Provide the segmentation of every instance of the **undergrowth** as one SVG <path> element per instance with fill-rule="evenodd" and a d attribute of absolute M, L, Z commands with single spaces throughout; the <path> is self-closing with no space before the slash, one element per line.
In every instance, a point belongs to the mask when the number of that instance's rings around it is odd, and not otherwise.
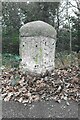
<path fill-rule="evenodd" d="M 55 67 L 57 68 L 61 68 L 66 67 L 72 65 L 78 66 L 78 60 L 77 53 L 76 52 L 72 52 L 72 54 L 69 54 L 69 53 L 65 51 L 63 52 L 56 53 L 55 58 Z M 4 66 L 9 68 L 10 66 L 10 68 L 17 67 L 18 67 L 21 60 L 20 56 L 16 55 L 14 55 L 6 53 L 7 54 L 2 54 L 2 65 L 4 65 Z"/>

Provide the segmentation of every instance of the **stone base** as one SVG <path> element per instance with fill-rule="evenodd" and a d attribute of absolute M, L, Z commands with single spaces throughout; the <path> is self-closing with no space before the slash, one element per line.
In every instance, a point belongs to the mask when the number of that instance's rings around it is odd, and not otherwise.
<path fill-rule="evenodd" d="M 35 77 L 40 76 L 50 76 L 54 69 L 54 67 L 49 68 L 51 69 L 46 69 L 38 68 L 34 70 L 35 69 L 31 70 L 33 69 L 27 69 L 29 68 L 25 65 L 20 64 L 19 67 L 20 71 L 22 71 L 24 73 L 28 74 L 32 76 L 37 76 Z"/>

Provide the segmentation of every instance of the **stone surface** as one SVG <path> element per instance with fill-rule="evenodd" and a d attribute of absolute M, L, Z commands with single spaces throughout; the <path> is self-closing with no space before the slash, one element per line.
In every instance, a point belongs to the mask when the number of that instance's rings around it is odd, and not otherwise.
<path fill-rule="evenodd" d="M 20 36 L 24 37 L 27 36 L 25 37 L 36 36 L 43 36 L 47 37 L 56 38 L 56 32 L 53 26 L 50 25 L 42 21 L 33 21 L 35 22 L 30 22 L 24 25 L 20 28 Z"/>
<path fill-rule="evenodd" d="M 26 24 L 20 28 L 20 55 L 22 59 L 21 63 L 20 64 L 21 69 L 25 71 L 29 71 L 33 73 L 39 73 L 37 74 L 45 73 L 47 69 L 49 71 L 53 69 L 54 69 L 54 64 L 55 52 L 56 36 L 56 32 L 54 28 L 50 25 L 44 22 L 40 21 L 34 21 L 36 22 L 31 22 Z"/>

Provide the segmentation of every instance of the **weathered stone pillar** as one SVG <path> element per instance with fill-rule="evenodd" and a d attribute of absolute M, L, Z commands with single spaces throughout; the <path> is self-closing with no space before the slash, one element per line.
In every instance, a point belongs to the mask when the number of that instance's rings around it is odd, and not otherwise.
<path fill-rule="evenodd" d="M 56 35 L 56 32 L 54 28 L 50 25 L 42 21 L 33 21 L 35 22 L 30 22 L 24 25 L 20 28 L 20 55 L 22 59 L 21 63 L 20 64 L 21 69 L 27 71 L 34 73 L 41 74 L 41 73 L 45 73 L 47 71 L 45 70 L 52 71 L 50 70 L 54 69 L 55 63 L 54 65 L 55 53 Z"/>

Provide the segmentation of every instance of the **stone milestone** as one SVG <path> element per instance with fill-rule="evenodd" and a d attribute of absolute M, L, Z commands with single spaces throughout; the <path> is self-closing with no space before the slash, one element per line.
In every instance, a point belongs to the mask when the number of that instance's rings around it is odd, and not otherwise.
<path fill-rule="evenodd" d="M 56 37 L 56 30 L 50 25 L 42 21 L 32 21 L 34 22 L 30 22 L 24 25 L 20 28 L 20 49 L 19 47 L 20 56 L 22 60 L 20 64 L 20 66 L 21 70 L 26 71 L 28 71 L 32 73 L 36 73 L 39 74 L 44 73 L 47 71 L 45 70 L 52 71 L 50 70 L 54 69 L 55 65 L 54 61 L 55 57 L 55 53 Z"/>

